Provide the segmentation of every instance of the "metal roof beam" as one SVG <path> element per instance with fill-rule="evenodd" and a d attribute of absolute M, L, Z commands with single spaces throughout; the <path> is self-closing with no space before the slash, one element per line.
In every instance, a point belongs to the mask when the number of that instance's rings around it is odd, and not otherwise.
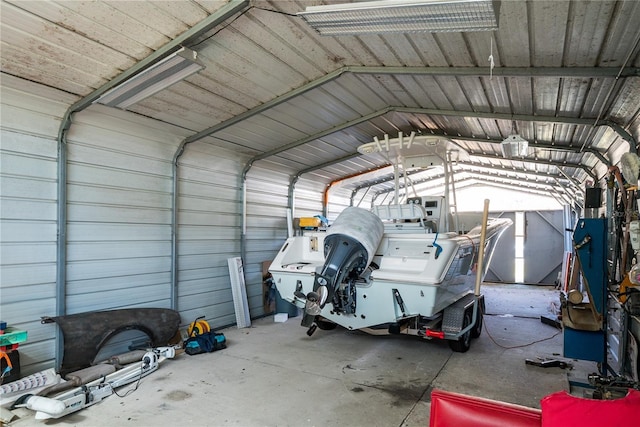
<path fill-rule="evenodd" d="M 555 116 L 544 116 L 521 114 L 495 113 L 468 111 L 431 109 L 408 107 L 394 107 L 393 111 L 402 113 L 436 115 L 461 117 L 482 118 L 487 119 L 516 121 L 540 122 L 557 123 L 590 126 L 608 126 L 613 130 L 624 140 L 630 144 L 631 151 L 635 153 L 637 144 L 633 136 L 618 124 L 609 120 L 598 120 L 586 118 L 582 118 Z"/>
<path fill-rule="evenodd" d="M 508 190 L 517 187 L 523 190 L 527 190 L 530 192 L 542 195 L 548 196 L 548 191 L 554 191 L 553 185 L 549 184 L 544 186 L 530 186 L 515 182 L 516 183 L 505 183 L 495 179 L 490 179 L 486 177 L 480 176 L 471 176 L 473 177 L 464 178 L 461 182 L 472 180 L 488 184 L 499 186 Z"/>
<path fill-rule="evenodd" d="M 551 182 L 520 181 L 516 178 L 508 178 L 496 176 L 489 173 L 463 171 L 465 172 L 458 172 L 454 175 L 459 175 L 462 173 L 469 176 L 455 181 L 456 184 L 470 178 L 474 178 L 483 179 L 488 182 L 507 183 L 511 185 L 527 188 L 556 188 L 558 187 Z M 413 180 L 413 185 L 419 185 L 433 181 L 444 179 L 444 174 L 441 174 L 414 181 Z M 426 188 L 422 188 L 419 190 L 430 190 L 444 187 L 444 183 L 439 183 Z M 385 189 L 378 192 L 376 194 L 394 191 L 394 189 L 390 190 Z M 407 187 L 401 185 L 400 190 L 406 190 Z M 562 187 L 562 193 L 568 192 Z"/>
<path fill-rule="evenodd" d="M 505 166 L 496 166 L 486 165 L 479 163 L 471 161 L 460 161 L 459 159 L 458 163 L 477 167 L 494 169 L 503 171 L 508 172 L 512 171 L 516 173 L 529 174 L 533 174 L 542 176 L 549 177 L 556 179 L 565 178 L 576 190 L 580 191 L 581 189 L 579 181 L 572 177 L 571 177 L 559 167 L 556 168 L 561 176 L 538 172 L 533 171 L 529 171 L 522 169 L 518 169 L 508 168 Z"/>
<path fill-rule="evenodd" d="M 548 192 L 541 189 L 534 188 L 517 183 L 506 185 L 498 181 L 494 180 L 490 180 L 484 177 L 473 176 L 469 176 L 464 178 L 457 181 L 456 184 L 459 184 L 470 181 L 476 181 L 479 183 L 485 184 L 501 188 L 509 189 L 513 189 L 513 187 L 517 187 L 523 190 L 533 194 L 545 195 L 548 196 Z M 434 186 L 425 188 L 418 189 L 421 191 L 429 191 L 437 189 L 441 186 L 439 184 Z M 391 192 L 395 190 L 385 191 L 376 192 L 373 198 L 375 200 L 378 196 L 382 194 L 386 194 Z M 402 194 L 404 197 L 405 193 Z"/>
<path fill-rule="evenodd" d="M 558 168 L 558 172 L 566 178 L 570 180 L 577 189 L 582 190 L 581 183 L 576 179 L 572 177 L 571 177 L 564 171 L 560 168 Z"/>
<path fill-rule="evenodd" d="M 511 173 L 518 173 L 528 175 L 539 176 L 544 177 L 565 179 L 569 181 L 569 178 L 564 175 L 555 175 L 542 172 L 535 171 L 523 169 L 516 169 L 498 166 L 486 165 L 479 163 L 470 161 L 466 161 L 458 160 L 457 163 L 461 165 L 465 165 L 480 168 L 506 172 Z M 469 172 L 475 172 L 472 170 L 462 168 L 461 170 Z"/>
<path fill-rule="evenodd" d="M 576 153 L 586 152 L 592 154 L 605 165 L 608 167 L 611 166 L 611 161 L 605 157 L 600 150 L 587 147 L 584 148 L 575 146 L 563 146 L 552 143 L 546 142 L 534 141 L 528 148 L 537 148 L 564 151 L 568 151 Z M 461 136 L 452 136 L 437 132 L 435 132 L 430 134 L 446 137 L 452 140 L 457 140 L 485 143 L 500 144 L 504 141 L 495 139 Z"/>
<path fill-rule="evenodd" d="M 565 187 L 556 185 L 557 184 L 553 182 L 549 182 L 521 181 L 516 178 L 511 178 L 497 177 L 493 175 L 485 173 L 476 173 L 471 176 L 480 177 L 487 181 L 499 183 L 504 183 L 510 185 L 516 185 L 520 187 L 529 188 L 539 189 L 546 188 L 551 188 L 556 189 L 558 193 L 563 193 L 561 194 L 569 193 Z"/>
<path fill-rule="evenodd" d="M 351 120 L 309 136 L 269 151 L 253 157 L 247 163 L 243 171 L 242 177 L 244 178 L 255 161 L 261 160 L 271 156 L 276 155 L 284 151 L 295 148 L 310 142 L 343 130 L 361 123 L 368 121 L 392 111 L 393 110 L 389 107 L 370 114 Z"/>
<path fill-rule="evenodd" d="M 557 180 L 564 179 L 574 186 L 579 190 L 579 186 L 565 173 L 559 169 L 561 176 L 556 176 L 544 173 L 522 169 L 516 169 L 504 167 L 485 165 L 473 162 L 465 161 L 458 161 L 459 164 L 480 168 L 501 171 L 508 173 L 518 173 L 526 175 L 540 176 Z M 290 180 L 289 193 L 289 207 L 293 210 L 293 192 L 296 184 L 301 175 L 346 161 L 359 155 L 359 153 L 353 153 L 353 154 L 325 163 L 298 171 L 294 177 Z M 393 177 L 382 178 L 357 186 L 352 190 L 352 200 L 358 191 L 364 188 L 370 188 L 379 184 L 392 181 Z M 364 171 L 345 177 L 333 181 L 326 186 L 328 190 L 336 183 L 352 177 L 360 176 L 369 173 L 388 167 L 390 165 L 383 165 L 381 167 Z M 431 180 L 442 178 L 443 175 L 435 175 L 422 180 L 414 181 L 414 185 Z M 482 175 L 482 172 L 462 168 L 455 171 L 455 173 L 465 172 L 471 174 Z M 493 176 L 507 180 L 512 180 L 518 178 L 505 177 L 500 174 L 490 174 L 489 172 L 488 176 Z M 421 171 L 407 171 L 408 175 L 418 174 Z M 526 180 L 533 184 L 538 183 L 545 184 L 540 182 Z"/>
<path fill-rule="evenodd" d="M 316 170 L 322 169 L 351 159 L 360 155 L 360 153 L 356 152 L 340 158 L 298 171 L 290 180 L 288 192 L 288 206 L 291 210 L 293 216 L 294 202 L 294 192 L 295 186 L 301 175 L 312 172 Z M 363 174 L 371 171 L 371 170 L 357 174 Z M 328 189 L 333 183 L 333 182 L 328 185 Z M 388 165 L 383 166 L 387 167 Z"/>
<path fill-rule="evenodd" d="M 90 105 L 104 93 L 157 63 L 182 46 L 188 46 L 197 39 L 239 12 L 250 6 L 250 0 L 230 0 L 229 2 L 203 20 L 179 35 L 155 51 L 147 57 L 138 62 L 109 81 L 100 87 L 73 104 L 68 111 L 75 112 L 82 110 Z"/>
<path fill-rule="evenodd" d="M 253 157 L 247 163 L 243 171 L 243 179 L 255 162 L 305 144 L 328 135 L 332 134 L 391 112 L 395 112 L 415 114 L 446 115 L 507 120 L 551 122 L 580 125 L 593 125 L 593 120 L 567 117 L 522 115 L 515 115 L 496 113 L 465 112 L 450 110 L 439 110 L 418 108 L 398 107 L 390 106 L 361 117 L 351 120 L 309 136 Z M 481 142 L 502 142 L 497 140 L 490 140 L 479 138 L 456 136 L 434 133 L 451 139 L 460 139 Z M 582 150 L 591 153 L 606 165 L 611 164 L 599 151 L 592 149 Z M 566 150 L 570 150 L 574 147 L 561 147 L 546 143 L 539 143 L 534 145 L 543 148 Z M 187 140 L 194 141 L 191 137 L 182 142 L 186 144 Z"/>
<path fill-rule="evenodd" d="M 573 146 L 565 146 L 538 140 L 529 145 L 529 148 L 539 148 L 563 151 L 569 151 L 578 153 L 581 152 L 596 152 L 602 154 L 602 151 L 595 149 L 581 149 L 581 147 Z M 496 144 L 500 144 L 504 141 L 502 139 L 498 139 L 475 137 L 452 135 L 448 135 L 444 133 L 436 132 L 430 132 L 429 135 L 442 136 L 454 140 Z"/>
<path fill-rule="evenodd" d="M 464 171 L 473 176 L 485 176 L 500 180 L 506 183 L 510 182 L 514 182 L 539 187 L 556 186 L 560 186 L 564 191 L 568 191 L 571 185 L 566 185 L 566 183 L 561 183 L 559 179 L 553 176 L 548 176 L 549 180 L 529 180 L 525 179 L 523 180 L 516 177 L 506 177 L 502 175 L 493 174 L 489 172 L 481 171 Z"/>
<path fill-rule="evenodd" d="M 482 168 L 508 172 L 518 173 L 557 179 L 566 179 L 570 182 L 567 177 L 532 171 L 507 169 L 494 166 L 487 166 L 474 163 L 458 161 L 460 163 Z M 356 192 L 364 188 L 368 188 L 377 185 L 393 181 L 394 177 L 382 177 L 378 179 L 356 186 L 353 191 Z M 456 174 L 462 172 L 473 174 L 480 174 L 483 172 L 461 168 L 453 171 Z M 415 183 L 425 182 L 427 180 L 442 178 L 445 175 L 437 174 L 423 180 L 412 181 Z M 511 177 L 505 177 L 499 174 L 490 174 L 491 176 L 502 177 L 506 179 L 518 179 Z M 423 171 L 410 171 L 409 175 L 413 175 Z"/>
<path fill-rule="evenodd" d="M 459 164 L 481 168 L 502 171 L 506 173 L 517 173 L 536 176 L 549 177 L 558 180 L 564 178 L 576 187 L 580 186 L 570 177 L 560 169 L 562 177 L 529 170 L 495 166 L 485 165 L 469 161 L 458 161 Z M 289 208 L 293 210 L 294 191 L 296 183 L 302 175 L 308 173 L 349 160 L 360 155 L 356 152 L 346 156 L 308 168 L 303 169 L 299 171 L 291 178 L 289 187 L 288 196 Z M 354 187 L 352 194 L 352 199 L 358 191 L 364 188 L 370 188 L 378 184 L 392 181 L 394 177 L 377 179 L 376 181 Z M 333 181 L 327 185 L 327 191 L 336 183 L 352 177 L 360 176 L 378 170 L 388 167 L 390 165 L 384 165 L 377 168 L 364 171 L 345 177 Z M 480 175 L 483 173 L 467 169 L 460 169 L 454 173 L 463 172 Z M 507 180 L 512 178 L 494 174 L 489 174 L 489 176 L 494 176 Z M 418 171 L 407 171 L 409 176 L 420 172 Z M 428 180 L 438 179 L 439 175 L 428 177 Z M 425 181 L 421 180 L 413 182 L 418 184 Z M 561 165 L 571 167 L 573 166 L 566 164 Z M 546 161 L 542 163 L 548 164 Z"/>
<path fill-rule="evenodd" d="M 568 167 L 580 169 L 584 170 L 587 174 L 597 182 L 598 181 L 597 177 L 591 170 L 588 166 L 580 164 L 576 164 L 563 162 L 558 162 L 547 160 L 538 160 L 525 158 L 511 159 L 505 159 L 501 157 L 494 155 L 488 155 L 481 153 L 472 152 L 468 151 L 470 156 L 486 158 L 499 160 L 521 161 L 524 163 L 528 163 L 548 165 L 553 165 L 559 167 Z"/>
<path fill-rule="evenodd" d="M 210 127 L 187 138 L 187 143 L 196 141 L 283 103 L 291 99 L 336 79 L 346 73 L 361 74 L 391 74 L 445 76 L 471 76 L 486 77 L 492 74 L 504 77 L 571 77 L 598 78 L 608 77 L 612 78 L 640 76 L 640 67 L 629 67 L 622 70 L 611 67 L 578 67 L 574 68 L 556 67 L 544 67 L 540 68 L 526 67 L 499 67 L 492 70 L 488 67 L 381 67 L 347 66 L 336 70 L 289 92 L 262 104 L 230 119 Z"/>
<path fill-rule="evenodd" d="M 566 196 L 570 197 L 570 201 L 573 201 L 574 203 L 578 203 L 583 200 L 584 200 L 584 194 L 580 191 L 577 192 L 570 196 L 568 192 L 567 191 Z M 558 184 L 561 188 L 562 184 L 560 181 L 554 178 L 558 183 Z"/>
<path fill-rule="evenodd" d="M 582 207 L 582 205 L 574 196 L 567 192 L 559 191 L 557 186 L 549 185 L 549 192 L 538 188 L 534 188 L 516 182 L 516 183 L 505 184 L 497 180 L 491 180 L 484 177 L 471 176 L 457 181 L 457 183 L 462 183 L 468 181 L 476 181 L 479 183 L 499 188 L 504 188 L 510 190 L 514 187 L 518 187 L 523 191 L 533 194 L 547 196 L 552 195 L 557 201 L 559 197 L 562 201 L 561 204 L 564 204 L 568 202 L 573 202 Z M 421 190 L 428 191 L 438 188 L 437 186 Z"/>
<path fill-rule="evenodd" d="M 394 180 L 394 176 L 392 175 L 388 177 L 379 177 L 379 178 L 372 181 L 370 181 L 361 185 L 354 187 L 354 190 L 358 191 L 358 190 L 372 186 L 384 183 L 389 182 Z M 422 170 L 417 170 L 415 171 L 405 171 L 404 170 L 403 175 L 409 176 L 417 174 L 421 172 L 425 172 Z"/>
<path fill-rule="evenodd" d="M 597 78 L 636 77 L 640 76 L 640 67 L 626 67 L 621 70 L 615 67 L 498 67 L 457 67 L 403 67 L 395 66 L 385 67 L 375 66 L 371 67 L 365 66 L 347 66 L 343 72 L 350 72 L 356 74 L 414 75 L 472 77 L 487 77 L 491 76 L 508 77 L 542 77 L 575 78 L 579 77 L 586 78 Z"/>

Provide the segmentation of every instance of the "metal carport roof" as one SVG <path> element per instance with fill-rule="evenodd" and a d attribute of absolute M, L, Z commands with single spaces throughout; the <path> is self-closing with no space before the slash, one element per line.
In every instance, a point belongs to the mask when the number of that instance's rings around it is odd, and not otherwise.
<path fill-rule="evenodd" d="M 314 177 L 327 183 L 379 167 L 384 163 L 355 155 L 357 146 L 385 133 L 415 132 L 448 136 L 471 153 L 475 165 L 502 169 L 516 175 L 543 174 L 582 183 L 600 180 L 625 151 L 634 150 L 640 129 L 639 40 L 640 3 L 633 1 L 502 1 L 498 31 L 462 33 L 422 33 L 321 37 L 296 14 L 309 5 L 334 2 L 235 1 L 45 2 L 2 1 L 2 72 L 63 90 L 82 98 L 80 108 L 86 107 L 102 92 L 183 45 L 196 49 L 207 68 L 203 71 L 129 108 L 133 112 L 194 131 L 184 144 L 204 138 L 206 142 L 254 156 L 249 165 L 267 157 L 293 176 L 302 171 L 313 171 Z M 498 143 L 515 130 L 531 143 L 527 157 L 503 159 Z M 466 168 L 464 174 L 483 177 L 476 169 Z M 489 69 L 488 56 L 492 55 L 497 67 Z"/>

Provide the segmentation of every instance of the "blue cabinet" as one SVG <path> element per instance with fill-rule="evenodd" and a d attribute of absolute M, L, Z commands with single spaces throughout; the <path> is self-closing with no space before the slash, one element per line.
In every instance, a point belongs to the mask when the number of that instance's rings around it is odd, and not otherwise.
<path fill-rule="evenodd" d="M 578 221 L 573 236 L 575 252 L 581 269 L 582 286 L 588 295 L 588 301 L 580 304 L 573 304 L 567 301 L 563 302 L 564 346 L 564 356 L 575 359 L 586 360 L 602 363 L 606 361 L 606 320 L 607 298 L 607 223 L 605 218 L 585 218 Z"/>

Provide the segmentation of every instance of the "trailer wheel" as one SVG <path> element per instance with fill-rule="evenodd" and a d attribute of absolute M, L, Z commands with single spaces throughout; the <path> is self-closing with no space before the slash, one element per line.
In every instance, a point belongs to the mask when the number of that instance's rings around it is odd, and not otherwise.
<path fill-rule="evenodd" d="M 460 352 L 462 353 L 468 351 L 470 347 L 471 338 L 472 330 L 469 330 L 455 341 L 451 340 L 449 343 L 450 348 L 455 352 Z M 463 329 L 470 325 L 472 320 L 472 315 L 469 309 L 464 313 L 463 324 Z"/>
<path fill-rule="evenodd" d="M 319 317 L 316 317 L 315 322 L 320 329 L 323 330 L 332 330 L 336 328 L 337 324 L 333 322 L 324 319 Z"/>
<path fill-rule="evenodd" d="M 483 325 L 483 315 L 484 313 L 483 304 L 479 304 L 478 306 L 477 319 L 476 323 L 472 329 L 471 330 L 471 338 L 476 338 L 480 337 L 482 331 Z"/>

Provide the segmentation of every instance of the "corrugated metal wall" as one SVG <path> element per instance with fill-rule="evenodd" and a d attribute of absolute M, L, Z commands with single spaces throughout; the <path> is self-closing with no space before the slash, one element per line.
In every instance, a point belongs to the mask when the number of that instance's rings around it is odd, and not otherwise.
<path fill-rule="evenodd" d="M 323 213 L 323 205 L 322 196 L 325 186 L 321 182 L 303 177 L 296 183 L 295 192 L 294 213 L 295 217 L 311 217 Z"/>
<path fill-rule="evenodd" d="M 32 84 L 9 76 L 3 76 L 0 95 L 2 102 L 0 113 L 2 117 L 0 141 L 1 170 L 0 263 L 0 316 L 11 327 L 28 331 L 28 342 L 20 347 L 22 371 L 36 371 L 45 367 L 54 357 L 54 335 L 50 325 L 41 325 L 40 316 L 56 314 L 56 248 L 57 148 L 56 137 L 60 122 L 68 104 L 74 101 L 74 97 L 43 87 L 38 88 L 37 95 Z"/>
<path fill-rule="evenodd" d="M 249 306 L 252 316 L 257 316 L 264 313 L 263 304 L 262 263 L 273 259 L 287 237 L 287 204 L 289 175 L 266 162 L 262 162 L 252 168 L 247 175 L 246 190 L 246 235 L 244 269 Z"/>
<path fill-rule="evenodd" d="M 68 137 L 68 219 L 66 308 L 69 313 L 132 307 L 171 307 L 171 249 L 172 163 L 176 148 L 190 132 L 138 116 L 102 106 L 94 106 L 75 115 Z M 55 346 L 53 325 L 40 325 L 39 317 L 56 314 L 56 225 L 57 135 L 61 118 L 74 99 L 63 93 L 7 76 L 2 84 L 2 235 L 1 316 L 12 325 L 29 331 L 29 342 L 24 345 L 23 372 L 30 373 L 53 364 Z M 242 172 L 250 155 L 227 151 L 212 143 L 210 139 L 188 145 L 179 161 L 178 240 L 178 308 L 185 324 L 202 315 L 216 328 L 234 323 L 235 318 L 226 259 L 241 254 L 242 212 Z M 287 236 L 287 209 L 290 178 L 298 171 L 267 158 L 250 169 L 246 182 L 246 225 L 244 269 L 251 317 L 263 315 L 262 262 L 272 260 Z M 323 212 L 322 196 L 326 186 L 320 176 L 311 173 L 301 176 L 295 187 L 295 217 L 312 216 Z M 327 216 L 331 222 L 350 203 L 351 191 L 338 184 L 330 189 Z M 370 194 L 361 205 L 369 209 Z"/>
<path fill-rule="evenodd" d="M 75 115 L 68 137 L 67 272 L 67 313 L 121 308 L 144 307 L 170 308 L 171 193 L 172 185 L 171 159 L 181 137 L 173 129 L 120 111 L 99 106 L 94 106 Z"/>
<path fill-rule="evenodd" d="M 205 143 L 199 142 L 188 145 L 179 162 L 178 175 L 179 179 L 178 222 L 178 307 L 184 322 L 189 322 L 200 316 L 205 316 L 214 328 L 235 323 L 235 315 L 227 262 L 227 258 L 240 256 L 241 205 L 240 200 L 241 193 L 239 172 L 247 159 L 242 159 L 237 155 Z"/>
<path fill-rule="evenodd" d="M 287 211 L 290 179 L 297 171 L 269 161 L 263 161 L 252 167 L 247 175 L 246 189 L 247 215 L 246 247 L 244 265 L 248 299 L 251 315 L 255 317 L 264 314 L 263 304 L 262 265 L 265 261 L 271 262 L 287 238 Z M 295 186 L 294 217 L 314 216 L 323 213 L 322 195 L 326 185 L 311 177 L 301 177 Z M 343 191 L 339 192 L 331 192 L 328 217 L 332 221 L 349 203 L 350 192 Z"/>
<path fill-rule="evenodd" d="M 121 111 L 100 106 L 94 106 L 75 115 L 68 137 L 67 310 L 68 314 L 90 311 L 134 307 L 171 307 L 171 214 L 172 162 L 177 146 L 190 132 Z M 40 317 L 56 315 L 57 165 L 57 136 L 61 117 L 76 98 L 8 76 L 2 81 L 2 193 L 1 314 L 12 327 L 28 330 L 29 338 L 21 353 L 22 373 L 30 373 L 53 365 L 55 356 L 55 326 L 40 324 Z M 241 229 L 241 172 L 249 156 L 230 152 L 204 142 L 189 145 L 179 162 L 178 263 L 178 307 L 184 325 L 202 314 L 215 327 L 233 324 L 235 320 L 226 258 L 240 255 Z M 245 268 L 251 315 L 255 317 L 263 314 L 261 261 L 272 259 L 286 237 L 286 203 L 289 174 L 255 168 L 248 180 L 249 234 Z"/>

